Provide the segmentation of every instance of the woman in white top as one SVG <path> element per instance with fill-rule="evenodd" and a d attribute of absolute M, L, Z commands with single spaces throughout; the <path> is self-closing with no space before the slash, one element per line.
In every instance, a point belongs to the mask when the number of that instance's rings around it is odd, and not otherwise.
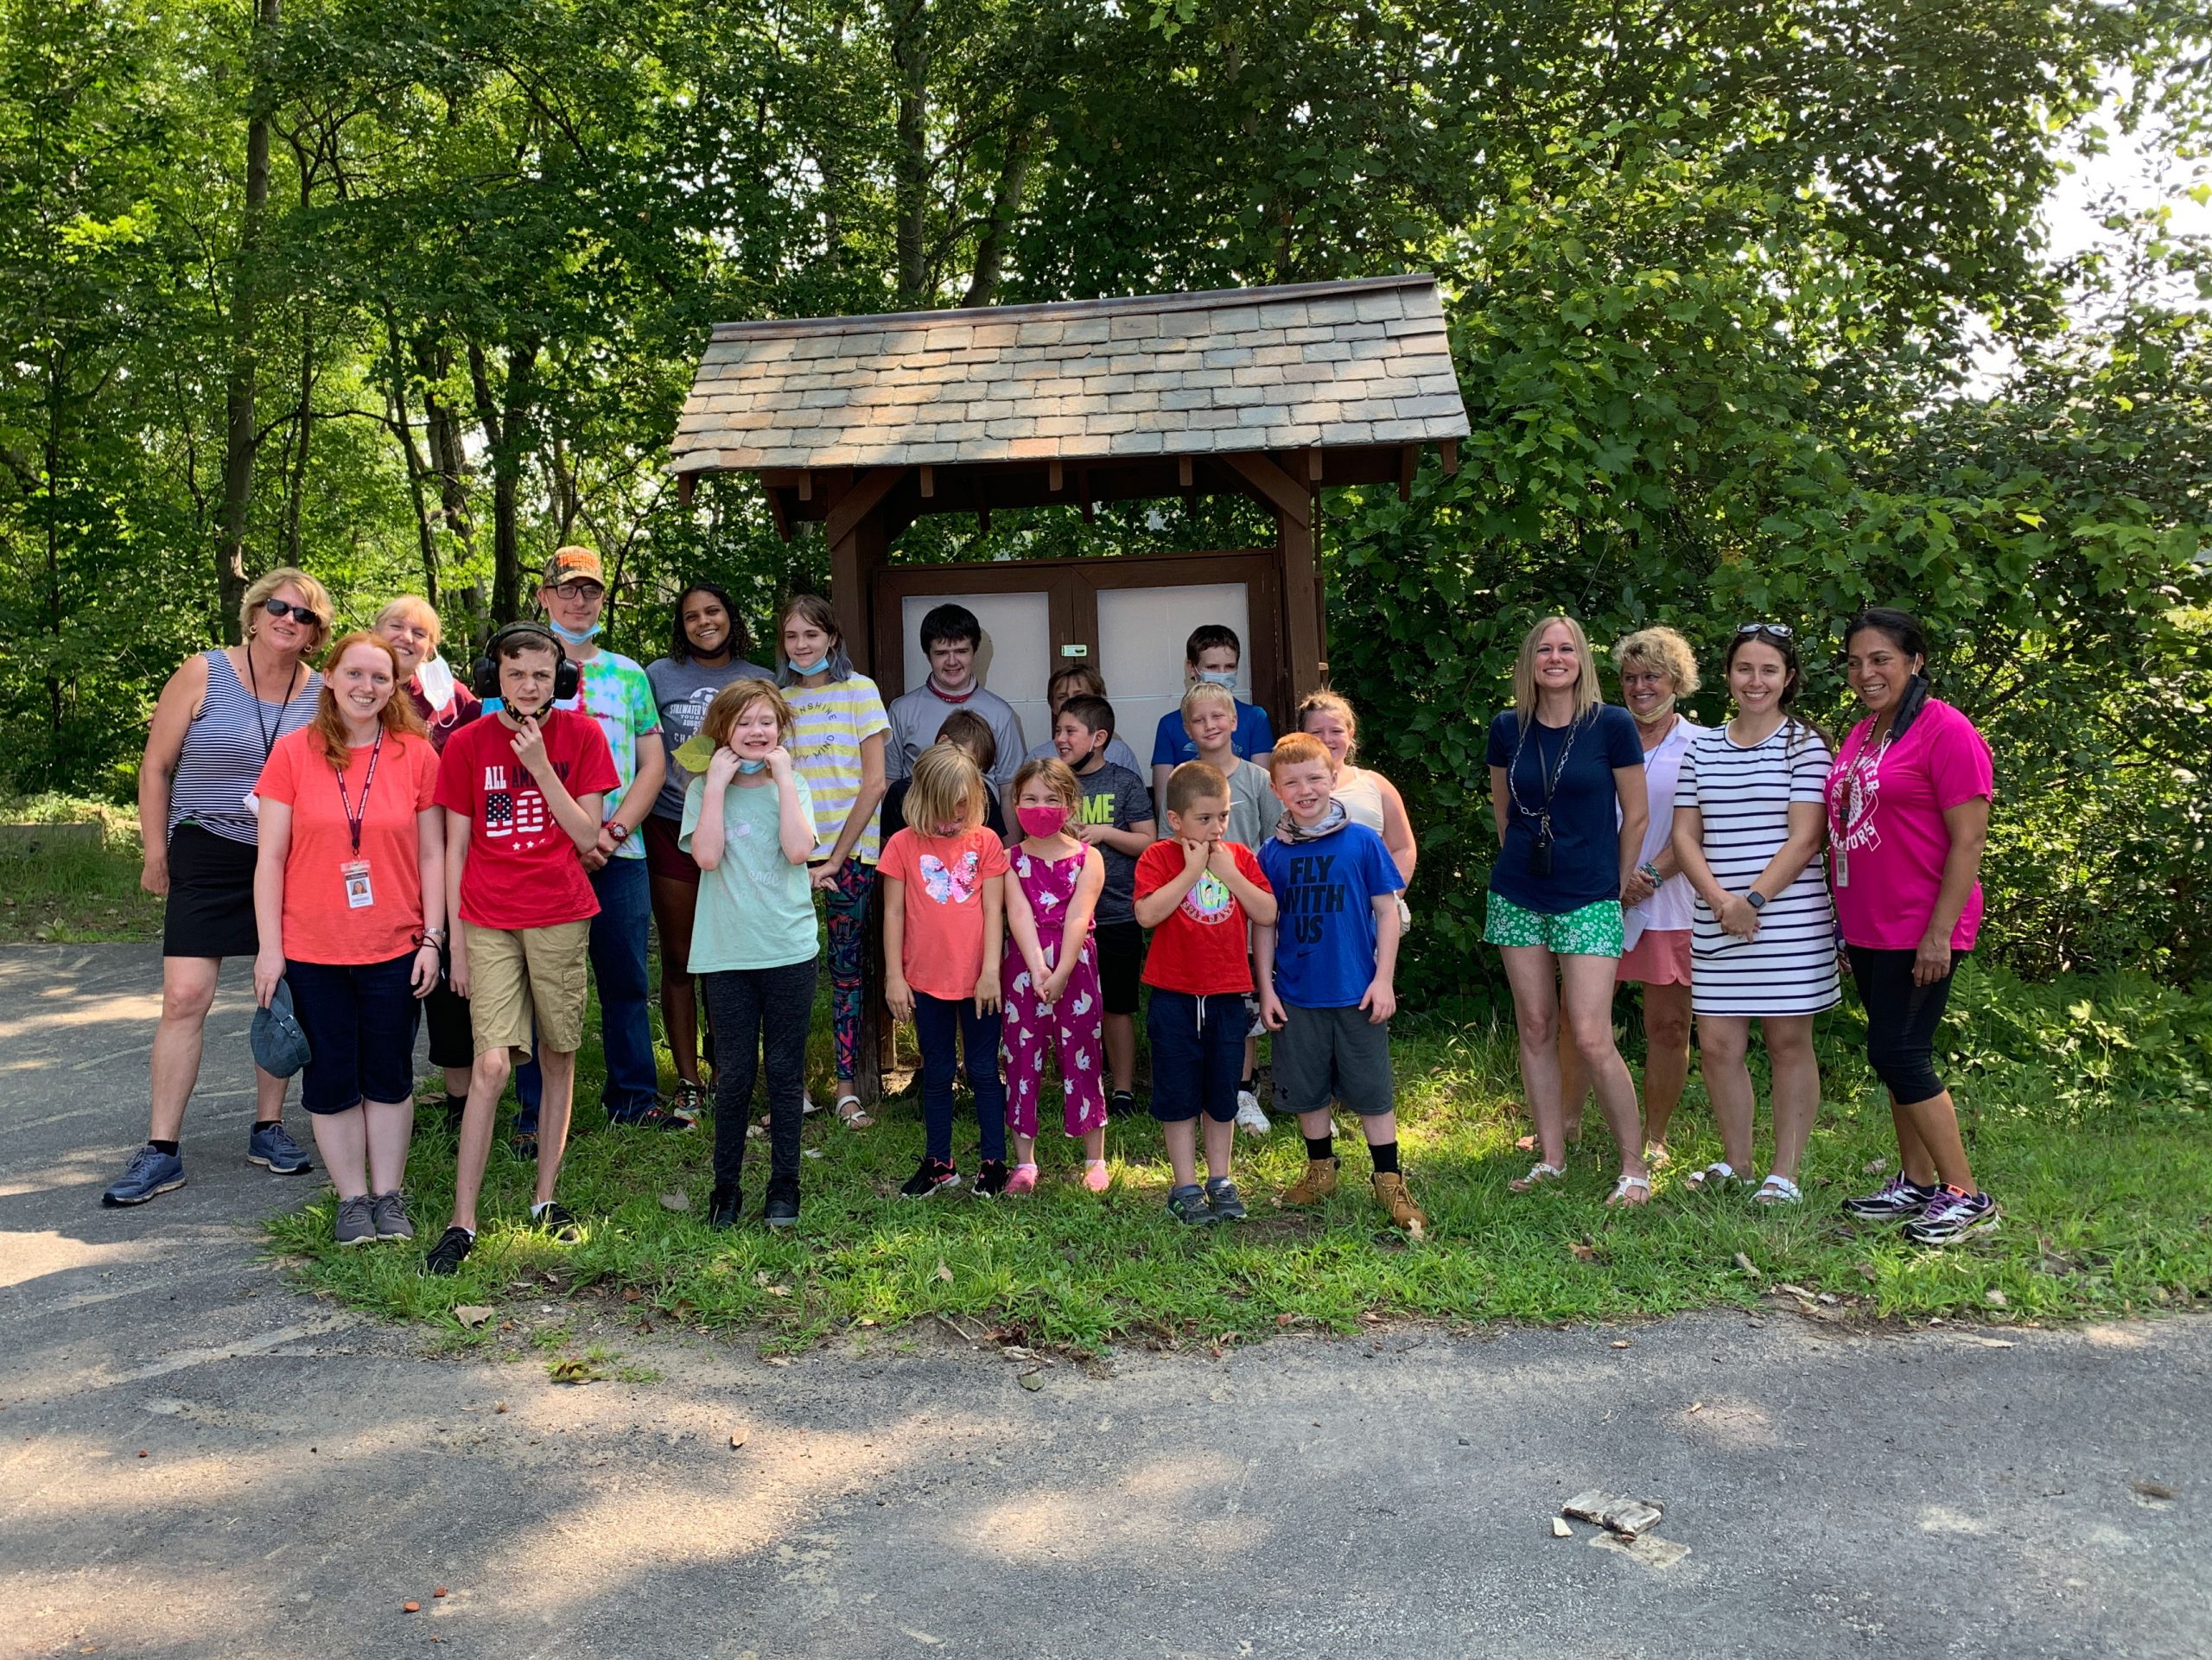
<path fill-rule="evenodd" d="M 1700 680 L 1693 650 L 1678 631 L 1662 626 L 1633 632 L 1613 647 L 1624 704 L 1635 721 L 1642 745 L 1650 817 L 1635 870 L 1623 888 L 1624 952 L 1616 965 L 1617 984 L 1642 984 L 1646 1046 L 1643 1129 L 1646 1162 L 1656 1169 L 1669 1162 L 1666 1133 L 1687 1080 L 1692 1021 L 1692 901 L 1690 885 L 1682 875 L 1672 846 L 1673 811 L 1681 763 L 1693 741 L 1708 732 L 1678 712 L 1676 701 L 1698 690 Z M 1589 1085 L 1573 1041 L 1562 1035 L 1560 1058 L 1567 1137 L 1577 1142 Z"/>
<path fill-rule="evenodd" d="M 1297 713 L 1300 729 L 1315 737 L 1326 748 L 1339 767 L 1332 796 L 1344 805 L 1349 818 L 1381 835 L 1402 880 L 1410 885 L 1417 860 L 1417 843 L 1400 792 L 1381 773 L 1352 764 L 1357 739 L 1357 718 L 1348 701 L 1332 691 L 1312 693 L 1300 703 Z"/>
<path fill-rule="evenodd" d="M 1831 754 L 1821 733 L 1790 712 L 1801 680 L 1791 629 L 1780 624 L 1749 623 L 1738 629 L 1724 663 L 1737 715 L 1726 727 L 1695 739 L 1682 763 L 1675 799 L 1673 849 L 1694 892 L 1693 995 L 1705 1082 L 1722 1138 L 1724 1159 L 1691 1178 L 1693 1189 L 1725 1189 L 1751 1168 L 1756 1097 L 1745 1062 L 1751 1021 L 1760 1019 L 1771 1070 L 1776 1147 L 1773 1170 L 1754 1197 L 1764 1204 L 1798 1204 L 1797 1167 L 1817 1113 L 1820 1084 L 1812 1039 L 1813 1016 L 1840 1002 L 1834 913 L 1824 875 L 1825 785 Z"/>

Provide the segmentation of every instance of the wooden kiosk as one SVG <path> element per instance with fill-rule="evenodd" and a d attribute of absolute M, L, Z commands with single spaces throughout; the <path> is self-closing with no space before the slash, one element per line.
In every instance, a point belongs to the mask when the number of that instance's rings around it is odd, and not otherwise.
<path fill-rule="evenodd" d="M 1150 720 L 1181 695 L 1181 637 L 1198 622 L 1243 617 L 1245 695 L 1284 728 L 1299 698 L 1326 682 L 1325 607 L 1314 541 L 1316 496 L 1325 487 L 1389 483 L 1408 489 L 1424 444 L 1440 443 L 1447 471 L 1468 429 L 1433 278 L 1414 276 L 988 308 L 716 325 L 674 438 L 672 466 L 686 494 L 699 474 L 743 470 L 759 475 L 782 535 L 819 521 L 831 549 L 831 595 L 849 651 L 889 699 L 918 677 L 911 619 L 938 599 L 960 598 L 985 620 L 985 677 L 1041 736 L 1029 716 L 1051 665 L 1073 658 L 1101 666 L 1132 747 L 1148 752 Z M 899 533 L 921 516 L 1072 504 L 1088 518 L 1099 501 L 1225 493 L 1256 499 L 1275 519 L 1274 546 L 1193 554 L 900 566 L 889 557 Z M 877 1080 L 864 1068 L 855 1089 L 872 1101 Z"/>

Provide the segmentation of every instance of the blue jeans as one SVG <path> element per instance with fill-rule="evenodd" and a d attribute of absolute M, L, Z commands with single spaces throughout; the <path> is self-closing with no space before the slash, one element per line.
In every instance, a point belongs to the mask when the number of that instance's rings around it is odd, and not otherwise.
<path fill-rule="evenodd" d="M 1001 1014 L 977 1016 L 971 996 L 949 1001 L 916 991 L 914 995 L 914 1021 L 922 1056 L 926 1157 L 951 1162 L 955 1076 L 960 1054 L 963 1053 L 977 1116 L 982 1158 L 1003 1161 L 1006 1150 L 1006 1095 L 1000 1069 Z"/>
<path fill-rule="evenodd" d="M 632 1117 L 654 1107 L 658 1100 L 658 1076 L 653 1045 L 646 959 L 651 913 L 649 881 L 645 860 L 616 857 L 589 876 L 601 908 L 590 926 L 588 954 L 600 1006 L 606 1075 L 601 1100 L 611 1117 Z M 543 1080 L 535 1056 L 516 1072 L 517 1095 L 522 1106 L 515 1124 L 518 1133 L 535 1132 Z"/>

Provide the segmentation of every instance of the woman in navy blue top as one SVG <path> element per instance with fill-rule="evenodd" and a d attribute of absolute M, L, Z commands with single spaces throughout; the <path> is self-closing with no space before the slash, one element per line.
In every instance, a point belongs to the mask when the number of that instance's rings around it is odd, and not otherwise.
<path fill-rule="evenodd" d="M 1638 856 L 1648 817 L 1641 741 L 1629 713 L 1602 703 L 1596 665 L 1580 624 L 1554 615 L 1540 621 L 1523 639 L 1514 674 L 1515 708 L 1496 716 L 1489 733 L 1491 795 L 1502 849 L 1489 885 L 1484 938 L 1499 947 L 1514 997 L 1524 1091 L 1536 1129 L 1540 1161 L 1512 1188 L 1522 1193 L 1564 1173 L 1565 1143 L 1557 1042 L 1561 1014 L 1621 1154 L 1623 1173 L 1608 1204 L 1642 1205 L 1650 1189 L 1634 1084 L 1612 1040 L 1611 1010 L 1615 965 L 1624 946 L 1620 892 Z"/>

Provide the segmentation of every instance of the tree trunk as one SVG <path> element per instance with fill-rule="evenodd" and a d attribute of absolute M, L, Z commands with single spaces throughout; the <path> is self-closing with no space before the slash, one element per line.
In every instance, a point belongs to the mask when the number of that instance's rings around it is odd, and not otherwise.
<path fill-rule="evenodd" d="M 418 550 L 424 576 L 424 597 L 435 611 L 439 604 L 438 563 L 435 535 L 425 485 L 428 467 L 415 441 L 407 396 L 407 373 L 395 314 L 388 302 L 383 307 L 386 340 L 386 359 L 389 369 L 387 392 L 391 427 L 400 443 L 418 534 Z"/>
<path fill-rule="evenodd" d="M 313 394 L 315 378 L 311 307 L 302 306 L 300 363 L 296 416 L 298 436 L 297 446 L 288 482 L 284 530 L 284 563 L 297 567 L 303 563 L 301 530 L 314 421 Z"/>
<path fill-rule="evenodd" d="M 233 276 L 231 365 L 227 382 L 223 497 L 215 560 L 220 638 L 238 644 L 238 618 L 246 583 L 244 547 L 257 442 L 256 410 L 257 252 L 270 182 L 270 115 L 267 87 L 257 62 L 249 110 L 244 218 Z M 271 48 L 281 21 L 281 0 L 258 0 L 253 40 L 257 60 Z"/>
<path fill-rule="evenodd" d="M 899 73 L 893 185 L 894 236 L 898 302 L 901 308 L 918 308 L 929 303 L 924 287 L 927 181 L 930 171 L 926 133 L 929 54 L 925 41 L 926 0 L 907 0 L 894 16 L 891 53 Z"/>
<path fill-rule="evenodd" d="M 518 516 L 526 430 L 533 398 L 532 377 L 538 344 L 530 339 L 509 347 L 501 391 L 495 397 L 483 347 L 471 340 L 467 351 L 478 417 L 489 443 L 493 468 L 494 567 L 490 620 L 496 626 L 518 619 L 522 608 L 522 577 Z"/>
<path fill-rule="evenodd" d="M 1036 128 L 1034 121 L 1024 118 L 1008 134 L 1007 151 L 995 189 L 990 217 L 978 242 L 971 282 L 960 304 L 965 308 L 992 305 L 1003 269 L 1006 244 L 1020 212 L 1034 147 Z"/>
<path fill-rule="evenodd" d="M 416 372 L 424 386 L 424 404 L 430 464 L 439 479 L 443 527 L 461 544 L 461 563 L 473 556 L 473 525 L 466 484 L 468 470 L 459 413 L 445 402 L 438 389 L 451 369 L 450 349 L 425 332 L 416 342 Z"/>

